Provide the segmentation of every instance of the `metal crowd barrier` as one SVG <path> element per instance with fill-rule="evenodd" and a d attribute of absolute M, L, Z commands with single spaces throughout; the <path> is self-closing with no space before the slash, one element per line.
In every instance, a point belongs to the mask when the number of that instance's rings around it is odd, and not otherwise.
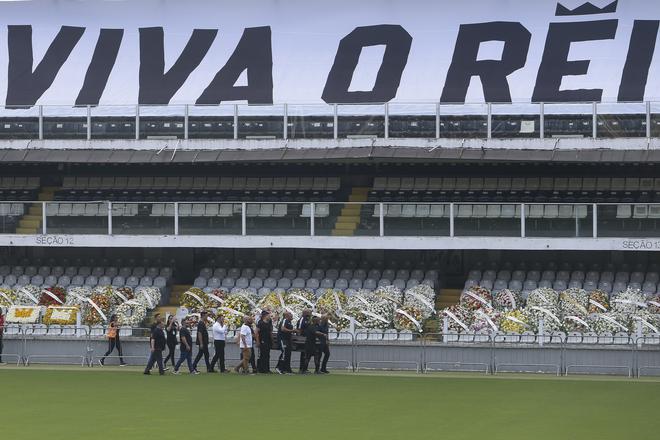
<path fill-rule="evenodd" d="M 343 331 L 332 334 L 330 341 L 331 356 L 329 361 L 330 365 L 340 365 L 353 372 L 368 369 L 411 370 L 421 373 L 437 371 L 468 371 L 495 374 L 506 372 L 536 372 L 560 375 L 593 373 L 598 370 L 605 374 L 625 373 L 630 377 L 639 377 L 660 372 L 660 335 L 596 334 L 565 334 L 557 332 L 551 334 L 465 333 L 451 332 L 427 334 L 370 330 L 353 333 Z M 16 366 L 40 363 L 71 364 L 73 359 L 82 366 L 93 366 L 105 351 L 108 343 L 105 328 L 81 326 L 54 326 L 5 324 L 3 344 L 13 348 L 1 356 L 16 360 Z M 148 328 L 122 328 L 120 334 L 123 352 L 122 357 L 126 359 L 139 359 L 146 362 L 149 349 L 147 343 L 135 338 L 147 338 L 152 330 Z M 36 341 L 49 341 L 62 344 L 78 341 L 84 344 L 83 352 L 79 354 L 35 350 Z M 228 337 L 225 360 L 229 369 L 239 359 L 234 357 L 235 339 Z M 505 357 L 507 350 L 524 351 L 515 355 L 519 360 L 513 362 Z M 271 354 L 272 366 L 277 362 L 278 352 L 275 348 Z M 114 351 L 106 358 L 114 360 L 120 358 Z M 292 365 L 297 366 L 297 356 L 293 355 Z"/>

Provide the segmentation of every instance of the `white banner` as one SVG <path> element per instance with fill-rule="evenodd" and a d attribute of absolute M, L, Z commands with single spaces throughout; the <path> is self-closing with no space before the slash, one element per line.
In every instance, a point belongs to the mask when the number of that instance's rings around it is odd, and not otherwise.
<path fill-rule="evenodd" d="M 477 102 L 641 101 L 660 97 L 660 57 L 654 55 L 660 17 L 660 2 L 645 0 L 477 0 L 462 3 L 451 0 L 368 1 L 338 0 L 331 2 L 259 0 L 144 0 L 136 1 L 98 0 L 0 1 L 0 94 L 8 105 L 115 105 L 146 104 L 292 103 Z M 327 105 L 304 108 L 289 107 L 290 114 L 332 113 Z"/>

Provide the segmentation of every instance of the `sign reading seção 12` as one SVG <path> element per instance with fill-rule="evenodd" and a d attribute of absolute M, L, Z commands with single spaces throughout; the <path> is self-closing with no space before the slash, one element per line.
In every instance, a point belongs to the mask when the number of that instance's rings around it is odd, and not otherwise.
<path fill-rule="evenodd" d="M 336 0 L 329 2 L 258 0 L 165 0 L 117 1 L 41 0 L 0 3 L 0 97 L 4 93 L 5 106 L 129 104 L 161 105 L 171 103 L 214 105 L 226 102 L 246 102 L 251 104 L 290 103 L 381 103 L 395 100 L 403 102 L 544 102 L 639 101 L 660 98 L 660 57 L 654 57 L 660 20 L 660 2 L 645 0 L 474 0 L 459 2 L 452 0 Z"/>
<path fill-rule="evenodd" d="M 74 237 L 69 235 L 36 235 L 35 240 L 36 244 L 40 246 L 74 246 L 75 242 Z"/>

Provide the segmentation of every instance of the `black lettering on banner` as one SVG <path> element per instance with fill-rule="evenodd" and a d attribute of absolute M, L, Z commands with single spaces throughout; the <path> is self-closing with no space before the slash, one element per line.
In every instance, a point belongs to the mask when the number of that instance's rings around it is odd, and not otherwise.
<path fill-rule="evenodd" d="M 196 101 L 197 105 L 215 105 L 225 101 L 245 100 L 250 104 L 273 104 L 273 91 L 271 29 L 268 25 L 262 27 L 246 28 L 237 46 L 225 65 L 220 69 L 211 82 Z M 234 86 L 242 73 L 247 70 L 247 86 Z"/>
<path fill-rule="evenodd" d="M 124 29 L 101 29 L 98 38 L 91 61 L 88 67 L 83 85 L 75 102 L 75 106 L 98 105 L 98 104 L 105 88 L 111 72 L 114 66 L 124 33 Z"/>
<path fill-rule="evenodd" d="M 541 63 L 538 71 L 537 78 L 532 98 L 532 102 L 596 102 L 601 100 L 603 89 L 595 89 L 560 90 L 561 83 L 564 76 L 586 75 L 591 60 L 584 60 L 568 61 L 569 50 L 572 42 L 577 42 L 614 39 L 616 33 L 618 20 L 600 20 L 600 21 L 582 22 L 554 23 L 550 24 Z"/>
<path fill-rule="evenodd" d="M 401 25 L 376 25 L 372 26 L 358 27 L 341 40 L 331 69 L 328 76 L 321 98 L 327 103 L 362 103 L 373 102 L 382 103 L 387 102 L 395 97 L 400 83 L 402 74 L 407 62 L 412 42 L 412 37 Z M 371 91 L 347 91 L 350 87 L 355 70 L 358 64 L 362 48 L 377 45 L 386 45 L 382 62 L 377 74 L 374 86 Z"/>
<path fill-rule="evenodd" d="M 457 103 L 464 103 L 472 76 L 479 76 L 482 85 L 484 97 L 487 102 L 497 102 L 508 103 L 512 101 L 507 76 L 525 65 L 531 39 L 531 33 L 519 22 L 491 22 L 490 23 L 466 24 L 460 26 L 452 60 L 446 79 L 441 98 L 441 102 Z M 501 60 L 477 60 L 478 53 L 481 43 L 489 41 L 503 41 L 504 45 Z"/>
<path fill-rule="evenodd" d="M 41 61 L 33 71 L 33 60 L 32 27 L 28 25 L 8 25 L 8 77 L 6 101 L 6 106 L 21 106 L 28 107 L 33 105 L 53 83 L 59 71 L 84 33 L 85 27 L 78 27 L 62 26 L 60 30 L 50 45 Z"/>
<path fill-rule="evenodd" d="M 643 101 L 650 67 L 654 53 L 657 39 L 660 21 L 654 20 L 635 20 L 631 36 L 628 53 L 623 72 L 619 89 L 618 97 L 618 101 L 624 102 Z"/>
<path fill-rule="evenodd" d="M 217 34 L 218 29 L 195 29 L 178 59 L 168 71 L 164 74 L 164 36 L 162 27 L 139 28 L 140 42 L 139 96 L 138 100 L 139 104 L 167 104 L 193 71 L 201 62 L 207 53 Z"/>

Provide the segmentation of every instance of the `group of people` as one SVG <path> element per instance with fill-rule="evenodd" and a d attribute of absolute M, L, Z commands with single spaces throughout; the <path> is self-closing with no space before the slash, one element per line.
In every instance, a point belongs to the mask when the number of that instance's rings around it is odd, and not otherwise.
<path fill-rule="evenodd" d="M 314 373 L 319 374 L 328 374 L 327 365 L 330 355 L 328 340 L 329 326 L 328 316 L 312 316 L 312 310 L 304 310 L 301 317 L 294 326 L 291 312 L 285 312 L 275 331 L 270 311 L 263 311 L 256 323 L 253 317 L 246 315 L 236 337 L 241 356 L 240 363 L 234 368 L 235 372 L 245 374 L 270 374 L 270 351 L 277 348 L 280 352 L 275 371 L 280 374 L 292 374 L 291 359 L 293 348 L 293 335 L 304 336 L 304 347 L 301 351 L 299 370 L 300 374 L 310 374 L 309 367 L 310 361 L 314 358 Z M 161 376 L 168 370 L 167 363 L 171 362 L 174 374 L 180 374 L 180 367 L 185 362 L 190 374 L 200 374 L 198 366 L 203 357 L 207 373 L 228 373 L 225 363 L 225 345 L 227 340 L 228 328 L 222 316 L 218 316 L 212 326 L 211 332 L 213 336 L 214 356 L 210 358 L 209 345 L 209 332 L 206 324 L 208 313 L 202 310 L 196 329 L 195 343 L 198 347 L 197 354 L 193 361 L 193 323 L 189 317 L 184 318 L 180 325 L 172 315 L 164 322 L 158 313 L 151 328 L 150 345 L 151 353 L 144 374 L 150 374 L 156 365 Z M 109 343 L 108 353 L 99 361 L 102 366 L 106 356 L 116 347 L 120 356 L 120 365 L 124 365 L 117 327 L 111 319 L 108 335 Z M 178 344 L 180 353 L 175 363 L 175 352 Z M 167 356 L 163 359 L 163 351 L 168 350 Z M 258 358 L 255 352 L 255 346 L 258 350 Z"/>

